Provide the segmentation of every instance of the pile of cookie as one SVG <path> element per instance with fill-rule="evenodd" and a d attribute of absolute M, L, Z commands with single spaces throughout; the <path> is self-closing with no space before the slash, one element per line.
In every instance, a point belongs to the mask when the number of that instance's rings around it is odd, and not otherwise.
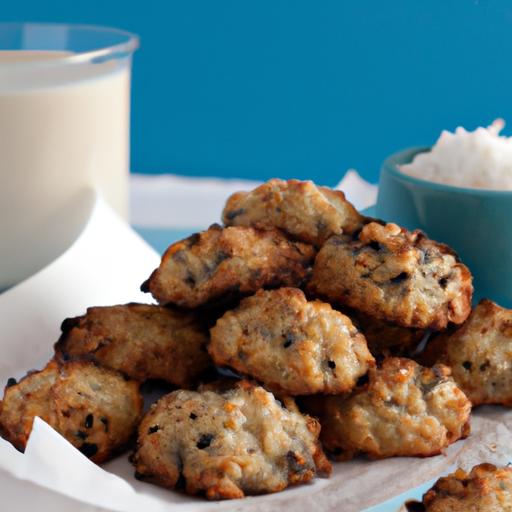
<path fill-rule="evenodd" d="M 436 455 L 469 433 L 470 408 L 485 403 L 509 405 L 512 400 L 512 312 L 485 300 L 471 312 L 472 278 L 468 269 L 448 246 L 429 240 L 423 233 L 362 216 L 341 193 L 309 182 L 272 180 L 250 192 L 239 192 L 229 198 L 222 214 L 223 226 L 217 225 L 168 247 L 159 266 L 141 287 L 155 298 L 159 305 L 131 304 L 89 308 L 84 316 L 64 320 L 53 358 L 44 369 L 8 383 L 0 407 L 0 434 L 23 451 L 35 416 L 41 417 L 93 461 L 102 463 L 129 447 L 135 434 L 136 438 L 132 460 L 137 478 L 211 499 L 239 498 L 248 495 L 274 492 L 330 473 L 331 465 L 325 454 L 342 461 L 361 454 L 371 458 Z M 144 415 L 140 384 L 157 379 L 166 382 L 175 389 L 159 398 Z"/>

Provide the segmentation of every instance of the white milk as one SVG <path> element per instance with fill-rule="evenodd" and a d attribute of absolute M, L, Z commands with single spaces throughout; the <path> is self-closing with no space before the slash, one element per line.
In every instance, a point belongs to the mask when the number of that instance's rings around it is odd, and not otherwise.
<path fill-rule="evenodd" d="M 85 187 L 96 187 L 113 207 L 123 216 L 127 216 L 127 182 L 129 167 L 129 120 L 130 62 L 111 61 L 98 64 L 85 63 L 61 65 L 56 59 L 54 67 L 41 62 L 34 62 L 35 66 L 22 64 L 17 70 L 15 65 L 2 67 L 6 62 L 51 60 L 63 56 L 63 52 L 0 51 L 0 290 L 17 282 L 43 267 L 64 250 L 78 234 L 80 222 L 83 222 L 83 211 L 78 207 Z"/>

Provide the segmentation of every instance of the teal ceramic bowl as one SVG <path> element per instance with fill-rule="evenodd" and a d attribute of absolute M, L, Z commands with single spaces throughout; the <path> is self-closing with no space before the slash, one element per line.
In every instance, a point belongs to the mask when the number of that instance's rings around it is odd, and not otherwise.
<path fill-rule="evenodd" d="M 512 308 L 512 191 L 493 191 L 465 188 L 433 183 L 403 174 L 398 168 L 399 165 L 411 162 L 417 153 L 428 151 L 430 148 L 412 148 L 394 154 L 383 163 L 380 176 L 379 191 L 375 212 L 377 217 L 394 222 L 409 229 L 422 229 L 430 238 L 447 244 L 457 251 L 461 259 L 470 269 L 474 277 L 475 300 L 486 297 L 505 307 Z"/>

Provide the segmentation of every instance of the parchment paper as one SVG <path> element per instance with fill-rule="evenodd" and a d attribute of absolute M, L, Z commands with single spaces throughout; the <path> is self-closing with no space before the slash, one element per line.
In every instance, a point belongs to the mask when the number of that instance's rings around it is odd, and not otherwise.
<path fill-rule="evenodd" d="M 336 510 L 346 512 L 359 511 L 390 498 L 437 476 L 455 465 L 467 468 L 482 461 L 504 464 L 510 460 L 512 413 L 505 409 L 487 407 L 476 410 L 472 422 L 472 436 L 450 447 L 445 454 L 428 459 L 400 458 L 377 461 L 358 460 L 335 464 L 332 477 L 276 494 L 221 503 L 192 498 L 136 481 L 126 455 L 100 467 L 92 463 L 41 420 L 36 420 L 26 452 L 22 454 L 0 438 L 0 492 L 3 510 L 49 510 L 53 512 L 111 510 L 126 512 L 195 511 L 272 511 L 278 509 L 292 508 L 296 511 Z M 140 284 L 158 264 L 159 256 L 108 208 L 102 200 L 98 199 L 86 228 L 71 248 L 48 267 L 22 284 L 0 295 L 0 387 L 4 385 L 9 377 L 21 377 L 29 369 L 42 367 L 51 356 L 52 346 L 59 334 L 59 325 L 65 317 L 82 314 L 89 305 L 104 305 L 135 301 L 148 301 L 148 296 L 137 291 Z"/>

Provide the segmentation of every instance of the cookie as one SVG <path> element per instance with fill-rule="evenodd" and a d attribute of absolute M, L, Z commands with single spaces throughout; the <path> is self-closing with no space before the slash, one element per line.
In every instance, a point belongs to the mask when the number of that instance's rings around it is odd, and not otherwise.
<path fill-rule="evenodd" d="M 498 468 L 491 464 L 484 463 L 474 467 L 469 474 L 460 469 L 450 475 L 440 478 L 428 492 L 424 495 L 421 503 L 411 502 L 406 505 L 407 510 L 413 512 L 499 512 L 512 511 L 512 468 L 508 467 Z"/>
<path fill-rule="evenodd" d="M 210 335 L 197 314 L 154 305 L 136 304 L 127 304 L 107 307 L 90 307 L 84 316 L 67 319 L 62 324 L 62 335 L 55 347 L 57 357 L 61 360 L 91 360 L 103 366 L 115 369 L 136 380 L 160 379 L 180 387 L 191 387 L 211 364 L 206 348 Z"/>
<path fill-rule="evenodd" d="M 34 417 L 38 416 L 47 423 L 55 427 L 57 423 L 57 411 L 50 391 L 58 379 L 60 374 L 59 365 L 52 360 L 43 370 L 29 373 L 17 383 L 15 379 L 9 379 L 5 388 L 3 399 L 0 403 L 0 432 L 2 436 L 13 444 L 18 450 L 23 451 L 28 440 L 32 427 Z"/>
<path fill-rule="evenodd" d="M 242 380 L 235 387 L 222 392 L 207 390 L 197 392 L 180 390 L 165 396 L 152 406 L 140 425 L 137 449 L 132 459 L 136 469 L 136 477 L 164 487 L 181 489 L 190 495 L 203 494 L 210 499 L 228 499 L 280 491 L 291 485 L 308 482 L 317 474 L 326 475 L 330 473 L 331 467 L 318 443 L 319 425 L 317 421 L 294 410 L 285 409 L 267 390 Z"/>
<path fill-rule="evenodd" d="M 376 459 L 397 456 L 428 456 L 440 454 L 448 445 L 468 435 L 471 404 L 450 376 L 450 369 L 441 365 L 430 368 L 423 367 L 411 360 L 403 358 L 387 358 L 379 368 L 370 369 L 368 383 L 358 388 L 351 395 L 324 397 L 321 411 L 322 442 L 325 449 L 339 459 L 348 459 L 360 453 Z"/>
<path fill-rule="evenodd" d="M 98 464 L 109 459 L 121 451 L 127 444 L 134 433 L 141 415 L 143 402 L 139 390 L 139 384 L 134 381 L 128 381 L 118 373 L 108 369 L 101 368 L 90 362 L 72 362 L 60 364 L 52 360 L 43 370 L 30 373 L 18 383 L 9 382 L 0 405 L 0 429 L 2 436 L 13 444 L 18 450 L 24 450 L 30 434 L 34 417 L 38 416 L 54 428 L 85 455 Z"/>
<path fill-rule="evenodd" d="M 290 241 L 279 230 L 261 230 L 250 227 L 233 227 L 223 228 L 214 224 L 208 230 L 171 245 L 165 253 L 159 267 L 143 285 L 143 291 L 149 291 L 161 305 L 171 304 L 191 308 L 201 306 L 213 301 L 223 300 L 227 297 L 239 297 L 265 287 L 292 286 L 300 286 L 310 274 L 311 268 L 316 252 L 311 245 Z"/>
<path fill-rule="evenodd" d="M 439 335 L 429 344 L 424 357 L 430 361 L 437 361 L 451 367 L 453 378 L 472 402 L 474 406 L 482 404 L 497 404 L 512 406 L 512 311 L 501 307 L 489 300 L 484 299 L 475 308 L 466 322 L 459 328 L 453 332 Z"/>
<path fill-rule="evenodd" d="M 471 311 L 472 288 L 472 277 L 467 267 L 459 262 L 454 252 L 446 246 L 428 239 L 419 231 L 410 232 L 394 224 L 382 225 L 376 222 L 369 222 L 354 239 L 343 235 L 331 237 L 318 253 L 309 289 L 313 294 L 355 309 L 372 317 L 409 328 L 441 330 L 450 322 L 462 324 Z"/>
<path fill-rule="evenodd" d="M 222 217 L 225 225 L 252 226 L 265 229 L 276 227 L 281 229 L 297 239 L 320 247 L 331 235 L 344 233 L 352 233 L 361 227 L 363 218 L 346 198 L 343 192 L 323 187 L 319 187 L 310 181 L 288 180 L 273 179 L 249 192 L 239 192 L 232 195 L 228 200 L 223 211 Z"/>
<path fill-rule="evenodd" d="M 282 288 L 277 290 L 259 291 L 253 296 L 243 299 L 238 308 L 225 314 L 211 330 L 210 354 L 217 365 L 230 367 L 243 374 L 251 376 L 277 392 L 292 395 L 323 393 L 334 394 L 351 390 L 375 361 L 368 350 L 364 336 L 359 333 L 348 317 L 335 310 L 328 304 L 318 301 L 308 301 L 301 290 L 294 288 Z"/>

